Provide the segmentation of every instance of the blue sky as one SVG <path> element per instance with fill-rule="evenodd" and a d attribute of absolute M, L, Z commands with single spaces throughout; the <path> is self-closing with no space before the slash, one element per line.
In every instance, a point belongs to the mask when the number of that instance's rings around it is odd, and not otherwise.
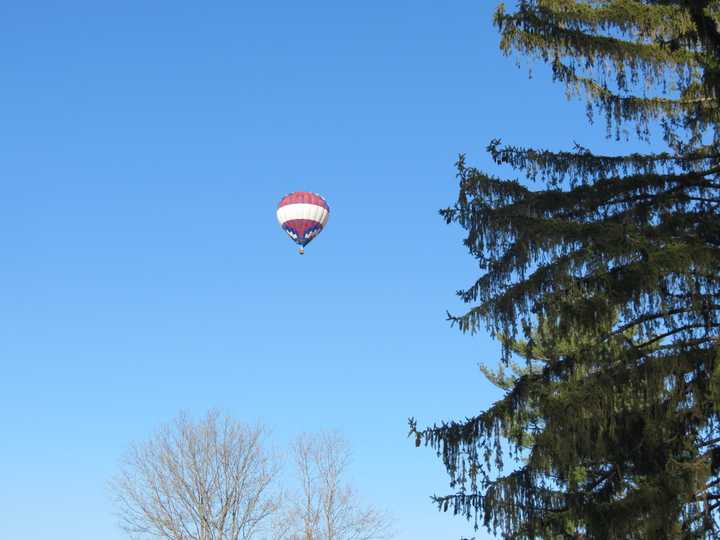
<path fill-rule="evenodd" d="M 573 143 L 604 146 L 602 125 L 588 130 L 581 103 L 568 103 L 542 67 L 532 78 L 497 49 L 498 37 L 491 24 L 492 2 L 455 1 L 329 2 L 29 1 L 0 5 L 0 371 L 0 538 L 7 540 L 120 540 L 105 486 L 126 448 L 184 409 L 196 415 L 216 406 L 245 421 L 260 420 L 272 428 L 278 448 L 301 431 L 339 429 L 355 449 L 352 476 L 366 499 L 393 513 L 400 540 L 454 538 L 473 533 L 466 521 L 435 511 L 428 496 L 448 492 L 446 476 L 431 449 L 416 450 L 406 437 L 408 416 L 422 424 L 474 415 L 500 396 L 477 371 L 478 362 L 494 362 L 498 347 L 485 335 L 463 336 L 445 322 L 445 312 L 463 309 L 453 292 L 469 284 L 478 269 L 461 244 L 462 230 L 444 225 L 436 210 L 453 202 L 457 187 L 452 163 L 464 151 L 471 163 L 493 170 L 483 149 L 494 136 L 519 145 L 566 148 Z M 274 220 L 279 197 L 295 189 L 322 192 L 331 206 L 330 224 L 302 258 Z"/>

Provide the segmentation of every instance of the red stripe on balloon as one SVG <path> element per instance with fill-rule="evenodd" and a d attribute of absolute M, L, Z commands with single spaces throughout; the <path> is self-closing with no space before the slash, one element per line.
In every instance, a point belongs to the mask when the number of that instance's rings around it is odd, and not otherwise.
<path fill-rule="evenodd" d="M 307 231 L 312 228 L 318 227 L 322 230 L 322 225 L 318 222 L 314 220 L 298 219 L 293 220 L 289 220 L 283 223 L 283 227 L 291 228 L 299 236 L 304 236 Z"/>
<path fill-rule="evenodd" d="M 317 194 L 309 192 L 295 192 L 289 194 L 282 198 L 278 205 L 278 208 L 290 204 L 312 204 L 320 206 L 329 211 L 329 207 L 324 198 Z"/>

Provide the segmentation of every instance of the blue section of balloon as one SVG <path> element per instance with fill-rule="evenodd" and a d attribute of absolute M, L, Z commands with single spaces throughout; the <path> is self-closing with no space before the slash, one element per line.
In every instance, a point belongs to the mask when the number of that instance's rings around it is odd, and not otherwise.
<path fill-rule="evenodd" d="M 281 226 L 288 234 L 295 243 L 304 247 L 308 244 L 322 231 L 323 227 L 319 224 L 311 226 L 305 229 L 303 234 L 291 225 L 286 223 Z"/>

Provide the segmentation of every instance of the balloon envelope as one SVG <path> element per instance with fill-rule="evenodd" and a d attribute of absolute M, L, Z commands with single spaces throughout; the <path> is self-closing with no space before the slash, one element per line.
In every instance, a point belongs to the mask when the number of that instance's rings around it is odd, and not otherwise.
<path fill-rule="evenodd" d="M 329 206 L 323 197 L 317 194 L 308 192 L 293 192 L 282 198 L 277 207 L 277 219 L 281 226 L 295 243 L 303 247 L 315 238 L 323 229 L 329 218 Z"/>

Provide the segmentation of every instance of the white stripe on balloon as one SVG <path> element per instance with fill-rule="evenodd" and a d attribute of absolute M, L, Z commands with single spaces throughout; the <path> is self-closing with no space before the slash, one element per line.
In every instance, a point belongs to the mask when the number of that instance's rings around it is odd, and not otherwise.
<path fill-rule="evenodd" d="M 324 227 L 328 220 L 329 216 L 328 210 L 321 206 L 313 204 L 301 203 L 283 205 L 277 211 L 277 218 L 280 224 L 284 223 L 291 220 L 310 220 L 318 222 Z"/>

